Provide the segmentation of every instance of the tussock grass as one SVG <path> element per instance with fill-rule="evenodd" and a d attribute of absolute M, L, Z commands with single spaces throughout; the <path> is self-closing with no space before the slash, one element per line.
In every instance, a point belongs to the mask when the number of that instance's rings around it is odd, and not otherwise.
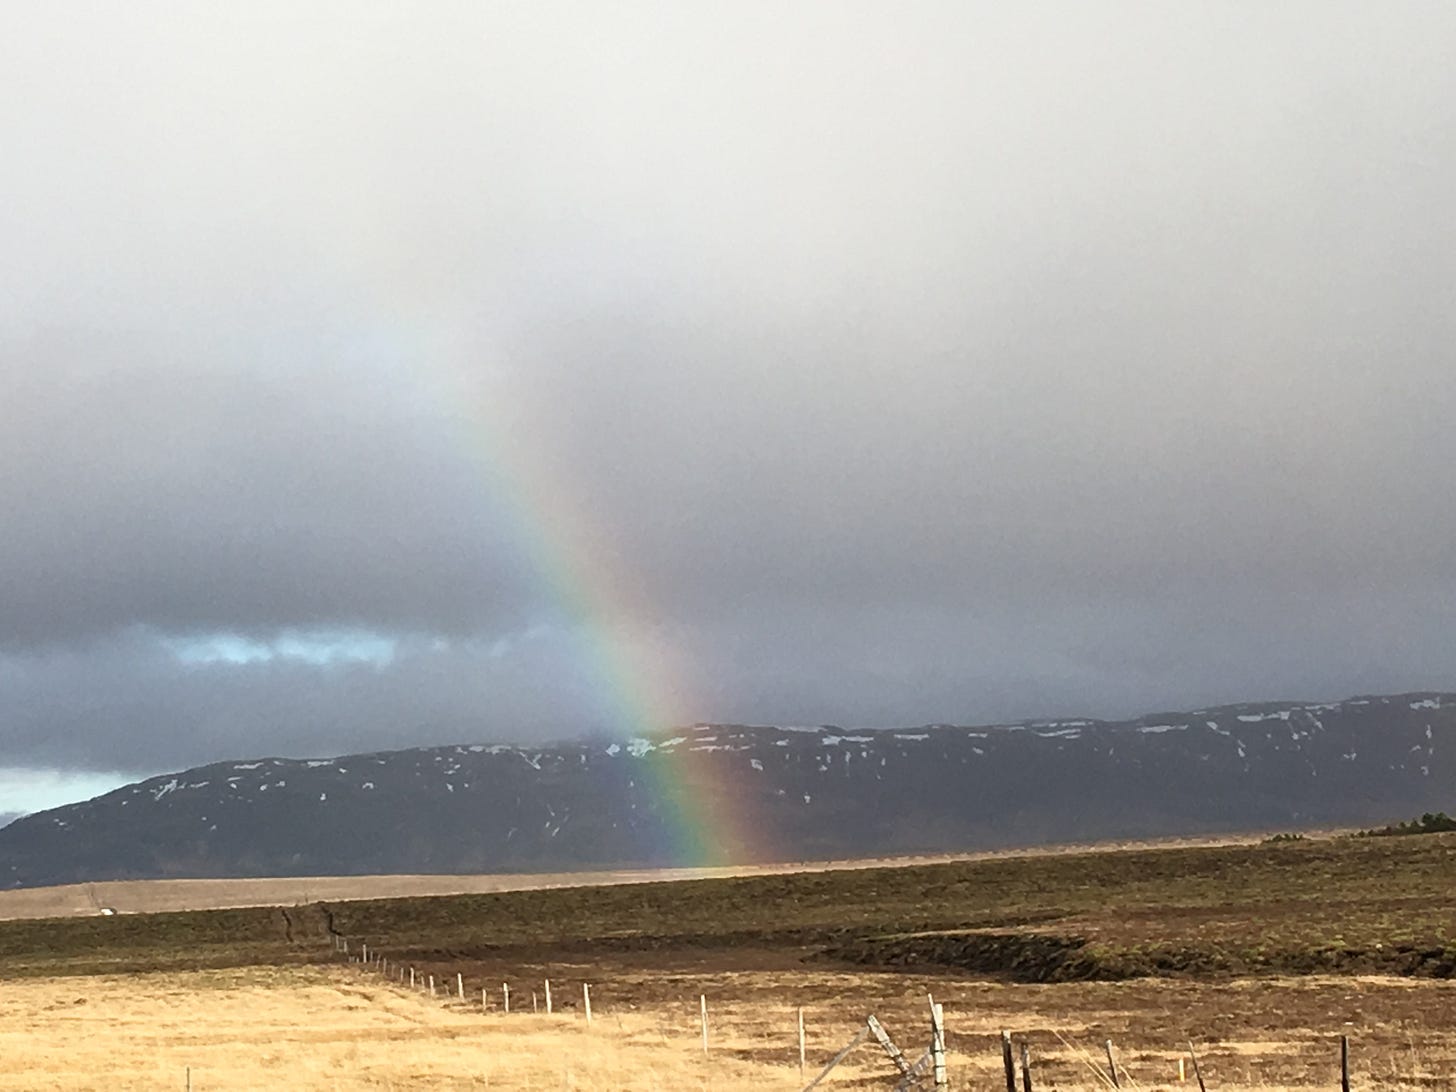
<path fill-rule="evenodd" d="M 1340 1030 L 1354 1034 L 1357 1086 L 1410 1092 L 1453 1087 L 1456 1047 L 1449 1016 L 1456 987 L 1394 979 L 1298 979 L 1215 985 L 1192 983 L 1016 985 L 838 972 L 684 975 L 672 984 L 681 996 L 637 1008 L 615 1000 L 616 982 L 600 983 L 598 1017 L 589 1028 L 579 1014 L 505 1016 L 391 987 L 359 968 L 340 966 L 28 979 L 9 983 L 0 994 L 0 1090 L 181 1089 L 189 1066 L 196 1091 L 249 1089 L 790 1089 L 800 1087 L 794 1034 L 796 1001 L 807 1001 L 811 1075 L 854 1035 L 864 1014 L 875 1010 L 908 1053 L 919 1054 L 927 985 L 946 1003 L 953 1088 L 999 1087 L 999 1032 L 1005 1027 L 1031 1044 L 1040 1089 L 1103 1088 L 1101 1041 L 1114 1038 L 1128 1089 L 1172 1089 L 1185 1032 L 1199 1039 L 1200 1061 L 1212 1088 L 1289 1092 L 1335 1084 Z M 893 1082 L 889 1063 L 874 1047 L 864 1046 L 825 1085 L 831 1089 L 883 1089 Z M 695 988 L 710 991 L 710 1055 L 702 1056 Z M 1377 1023 L 1374 1028 L 1352 1029 L 1334 1018 L 1359 1012 Z"/>
<path fill-rule="evenodd" d="M 796 1087 L 797 1069 L 740 1060 L 748 1045 L 730 1023 L 719 1049 L 704 1060 L 692 1035 L 665 1023 L 663 1014 L 605 1014 L 590 1027 L 569 1017 L 484 1016 L 363 980 L 342 970 L 252 969 L 237 971 L 29 980 L 9 985 L 0 998 L 0 1089 L 182 1089 L 189 1066 L 196 1091 L 272 1088 L 313 1089 L 601 1089 Z"/>

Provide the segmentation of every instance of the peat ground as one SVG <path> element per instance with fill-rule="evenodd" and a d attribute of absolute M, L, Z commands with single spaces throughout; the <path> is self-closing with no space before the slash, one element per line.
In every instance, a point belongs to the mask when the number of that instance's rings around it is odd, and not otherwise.
<path fill-rule="evenodd" d="M 1348 973 L 1445 978 L 1456 974 L 1456 834 L 1384 839 L 1329 838 L 1270 844 L 1077 853 L 795 874 L 157 914 L 0 922 L 0 974 L 21 975 L 298 963 L 329 959 L 332 932 L 422 967 L 489 967 L 591 961 L 638 965 L 711 962 L 725 966 L 835 966 L 970 973 L 1019 982 L 1120 980 L 1145 976 L 1226 977 L 1230 975 Z"/>

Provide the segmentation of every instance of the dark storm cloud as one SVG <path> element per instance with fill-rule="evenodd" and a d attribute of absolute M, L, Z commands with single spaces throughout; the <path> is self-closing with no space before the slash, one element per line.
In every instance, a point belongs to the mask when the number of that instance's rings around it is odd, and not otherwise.
<path fill-rule="evenodd" d="M 285 346 L 263 342 L 145 343 L 133 338 L 35 339 L 7 345 L 0 383 L 0 508 L 11 515 L 0 541 L 0 580 L 6 608 L 0 623 L 0 648 L 88 638 L 139 623 L 181 632 L 351 624 L 455 631 L 500 624 L 521 608 L 521 561 L 452 437 L 448 416 L 388 375 L 364 350 L 304 336 Z"/>
<path fill-rule="evenodd" d="M 856 5 L 573 8 L 319 4 L 205 13 L 184 4 L 97 8 L 82 29 L 35 6 L 4 39 L 0 224 L 0 681 L 0 767 L 145 770 L 256 752 L 317 753 L 464 738 L 538 738 L 622 727 L 588 661 L 602 641 L 670 661 L 679 716 L 881 723 L 1131 711 L 1230 699 L 1453 684 L 1456 536 L 1448 469 L 1456 458 L 1456 129 L 1455 20 L 1446 6 L 1319 4 L 1264 7 Z M 328 641 L 397 641 L 388 657 L 187 659 L 210 641 Z"/>

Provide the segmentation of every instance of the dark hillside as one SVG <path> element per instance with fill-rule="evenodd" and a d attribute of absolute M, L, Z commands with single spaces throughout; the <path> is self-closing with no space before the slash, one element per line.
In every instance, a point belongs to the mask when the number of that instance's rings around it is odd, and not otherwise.
<path fill-rule="evenodd" d="M 457 746 L 307 760 L 273 758 L 221 763 L 148 780 L 92 800 L 23 818 L 0 831 L 0 883 L 28 886 L 98 879 L 532 871 L 728 861 L 830 859 L 1242 830 L 1381 824 L 1406 815 L 1450 809 L 1456 792 L 1456 696 L 1415 694 L 1327 703 L 1271 703 L 1146 716 L 1123 722 L 1065 720 L 970 728 L 941 726 L 874 732 L 704 724 L 659 738 L 535 747 Z"/>

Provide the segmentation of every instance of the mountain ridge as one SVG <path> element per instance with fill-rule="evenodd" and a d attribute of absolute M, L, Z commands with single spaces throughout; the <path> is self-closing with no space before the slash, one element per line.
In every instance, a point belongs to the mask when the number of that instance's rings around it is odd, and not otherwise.
<path fill-rule="evenodd" d="M 538 745 L 457 744 L 319 758 L 228 760 L 149 778 L 84 802 L 25 816 L 0 829 L 0 886 L 18 887 L 93 880 L 318 874 L 516 872 L 940 853 L 1100 838 L 1142 838 L 1278 827 L 1363 824 L 1450 806 L 1456 787 L 1456 693 L 1427 691 L 1394 695 L 1360 695 L 1337 702 L 1246 702 L 1112 720 L 1075 716 L 976 726 L 939 724 L 883 729 L 703 723 L 658 734 Z"/>

